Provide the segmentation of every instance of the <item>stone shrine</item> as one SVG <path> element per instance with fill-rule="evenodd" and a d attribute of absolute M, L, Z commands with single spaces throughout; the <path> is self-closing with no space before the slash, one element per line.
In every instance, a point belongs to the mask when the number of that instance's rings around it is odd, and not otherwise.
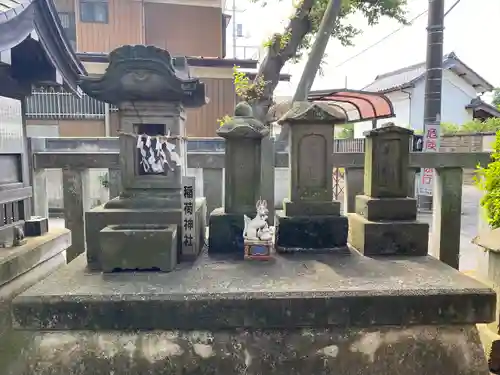
<path fill-rule="evenodd" d="M 428 255 L 429 228 L 428 224 L 417 221 L 417 200 L 408 197 L 408 179 L 410 140 L 413 134 L 411 130 L 391 124 L 366 132 L 365 149 L 364 194 L 356 196 L 355 208 L 357 213 L 349 214 L 349 243 L 364 255 Z"/>
<path fill-rule="evenodd" d="M 229 257 L 231 252 L 243 252 L 244 215 L 252 217 L 258 195 L 244 172 L 258 170 L 256 159 L 226 153 L 227 174 L 239 172 L 242 180 L 233 177 L 231 186 L 226 186 L 226 204 L 231 212 L 217 211 L 210 216 L 210 235 L 221 245 L 234 246 L 228 250 L 211 246 L 209 255 L 203 254 L 194 261 L 181 264 L 171 272 L 128 272 L 105 274 L 91 270 L 102 269 L 101 255 L 104 250 L 95 240 L 105 228 L 111 233 L 121 226 L 136 226 L 137 257 L 165 255 L 164 265 L 167 270 L 171 253 L 162 239 L 169 238 L 171 245 L 183 214 L 179 202 L 192 203 L 191 185 L 181 189 L 175 164 L 173 173 L 165 161 L 184 160 L 179 106 L 157 103 L 159 115 L 147 117 L 148 109 L 136 102 L 140 117 L 152 124 L 163 124 L 160 135 L 148 128 L 138 136 L 124 134 L 121 158 L 136 157 L 122 164 L 133 170 L 120 197 L 87 216 L 87 239 L 92 246 L 90 254 L 82 255 L 16 297 L 9 307 L 18 338 L 27 343 L 7 371 L 9 375 L 108 375 L 112 374 L 185 375 L 321 375 L 325 374 L 388 375 L 489 375 L 488 367 L 475 324 L 494 321 L 495 292 L 431 256 L 367 257 L 352 249 L 348 256 L 334 251 L 274 254 L 272 262 L 251 262 Z M 324 115 L 325 121 L 312 133 L 299 134 L 298 152 L 319 148 L 315 161 L 325 169 L 311 170 L 312 182 L 299 175 L 297 188 L 300 198 L 313 197 L 317 199 L 295 199 L 310 212 L 306 218 L 339 216 L 331 199 L 328 180 L 333 124 L 342 117 L 326 108 L 320 111 L 313 105 L 300 107 L 312 109 L 316 121 Z M 148 89 L 165 87 L 164 69 L 167 55 L 164 51 L 151 48 L 116 83 L 116 87 L 142 87 L 131 91 L 148 97 Z M 236 111 L 235 120 L 224 128 L 231 134 L 246 135 L 241 139 L 228 137 L 228 142 L 242 141 L 247 156 L 258 155 L 259 139 L 268 130 L 251 121 L 245 112 Z M 373 183 L 366 193 L 387 199 L 404 184 L 392 171 L 383 174 L 398 186 L 376 190 Z M 344 232 L 338 231 L 333 238 L 322 239 L 317 245 L 345 243 Z M 158 154 L 173 146 L 152 147 L 163 142 L 172 142 L 179 157 Z M 375 157 L 367 169 L 382 171 L 384 159 Z M 139 169 L 143 156 L 155 174 L 143 174 Z M 386 244 L 384 239 L 374 236 L 369 239 L 374 249 Z M 150 254 L 151 244 L 164 243 L 163 253 Z M 150 86 L 147 73 L 137 67 L 147 67 L 146 72 L 154 71 L 155 85 Z M 320 230 L 338 230 L 333 219 Z M 317 230 L 306 225 L 295 225 L 298 231 Z M 132 55 L 128 54 L 121 67 L 127 66 Z M 150 266 L 135 259 L 133 265 Z M 285 207 L 295 215 L 293 204 Z M 323 211 L 318 207 L 320 202 L 327 203 Z M 314 168 L 314 163 L 306 162 L 303 166 Z M 119 233 L 116 242 L 124 240 Z M 125 102 L 119 107 L 128 110 Z M 182 104 L 183 95 L 176 98 Z"/>
<path fill-rule="evenodd" d="M 204 84 L 190 77 L 186 59 L 172 58 L 168 52 L 151 46 L 123 46 L 110 53 L 110 63 L 104 75 L 99 78 L 82 77 L 81 87 L 90 97 L 118 106 L 120 118 L 120 161 L 122 193 L 105 204 L 86 213 L 86 232 L 88 269 L 109 272 L 116 270 L 152 270 L 171 271 L 184 255 L 188 258 L 196 257 L 204 243 L 200 242 L 182 238 L 183 200 L 183 178 L 187 166 L 185 139 L 185 107 L 196 108 L 206 103 Z M 203 200 L 197 200 L 194 209 L 194 222 L 190 229 L 205 221 L 201 217 L 205 209 Z M 189 246 L 197 246 L 197 249 L 182 249 Z"/>
<path fill-rule="evenodd" d="M 256 202 L 260 200 L 261 168 L 261 139 L 269 134 L 269 129 L 259 121 L 254 118 L 251 107 L 245 101 L 237 104 L 234 117 L 225 123 L 217 130 L 217 134 L 226 140 L 225 145 L 225 192 L 224 207 L 215 209 L 210 215 L 209 222 L 209 244 L 208 248 L 209 254 L 229 253 L 240 257 L 244 256 L 243 232 L 245 227 L 244 216 L 254 217 L 256 213 Z"/>
<path fill-rule="evenodd" d="M 337 248 L 343 248 L 347 247 L 348 222 L 347 217 L 340 215 L 340 201 L 333 201 L 333 153 L 334 125 L 344 123 L 346 119 L 345 114 L 325 103 L 298 102 L 279 120 L 279 124 L 288 124 L 290 128 L 289 138 L 290 200 L 286 200 L 283 204 L 283 211 L 276 213 L 276 251 L 283 252 L 310 250 L 325 250 Z"/>

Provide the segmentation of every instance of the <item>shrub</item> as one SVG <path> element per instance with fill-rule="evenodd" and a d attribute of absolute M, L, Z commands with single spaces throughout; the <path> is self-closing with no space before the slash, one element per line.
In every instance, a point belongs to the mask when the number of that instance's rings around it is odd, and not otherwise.
<path fill-rule="evenodd" d="M 478 171 L 478 178 L 476 179 L 476 183 L 485 193 L 485 194 L 481 201 L 481 206 L 485 208 L 489 225 L 493 229 L 500 228 L 500 129 L 496 134 L 496 139 L 493 147 L 493 151 L 491 156 L 492 160 L 490 164 L 486 167 L 479 166 Z"/>

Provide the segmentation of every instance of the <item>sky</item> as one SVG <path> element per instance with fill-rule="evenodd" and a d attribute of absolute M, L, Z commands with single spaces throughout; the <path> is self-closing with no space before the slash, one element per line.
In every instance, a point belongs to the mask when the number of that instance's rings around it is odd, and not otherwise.
<path fill-rule="evenodd" d="M 362 15 L 354 15 L 349 19 L 353 25 L 364 31 L 353 40 L 355 46 L 343 48 L 337 40 L 330 40 L 326 53 L 327 57 L 323 76 L 317 76 L 312 89 L 343 88 L 347 79 L 347 88 L 360 89 L 374 80 L 376 75 L 417 63 L 425 61 L 427 13 L 405 28 L 383 42 L 345 64 L 337 66 L 400 27 L 395 21 L 384 19 L 377 26 L 368 26 Z M 444 53 L 455 52 L 459 58 L 494 86 L 500 87 L 500 55 L 495 51 L 498 44 L 498 25 L 500 21 L 500 0 L 461 0 L 445 19 Z M 251 39 L 256 43 L 267 39 L 272 33 L 283 31 L 283 26 L 292 10 L 291 0 L 269 0 L 267 7 L 263 8 L 259 5 L 247 4 L 245 0 L 237 0 L 237 7 L 244 7 L 246 11 L 238 15 L 238 22 L 244 23 L 246 29 L 250 29 Z M 293 95 L 304 66 L 302 62 L 286 68 L 286 72 L 292 75 L 291 83 L 280 84 L 275 93 L 279 96 Z M 428 8 L 428 0 L 408 0 L 408 18 L 409 20 Z M 446 11 L 457 0 L 445 0 Z"/>

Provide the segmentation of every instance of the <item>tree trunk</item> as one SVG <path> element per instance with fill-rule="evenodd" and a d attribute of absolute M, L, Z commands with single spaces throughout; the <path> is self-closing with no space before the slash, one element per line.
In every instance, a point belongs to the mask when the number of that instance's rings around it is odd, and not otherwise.
<path fill-rule="evenodd" d="M 280 77 L 280 73 L 286 62 L 293 58 L 296 55 L 300 45 L 306 36 L 311 30 L 311 23 L 309 19 L 309 15 L 316 0 L 303 0 L 301 4 L 297 8 L 295 13 L 285 30 L 287 37 L 287 44 L 281 48 L 281 40 L 277 37 L 273 38 L 272 43 L 268 49 L 267 54 L 259 68 L 255 80 L 262 80 L 266 82 L 264 91 L 262 96 L 251 103 L 254 111 L 254 116 L 267 124 L 267 114 L 273 103 L 273 93 L 279 82 Z"/>

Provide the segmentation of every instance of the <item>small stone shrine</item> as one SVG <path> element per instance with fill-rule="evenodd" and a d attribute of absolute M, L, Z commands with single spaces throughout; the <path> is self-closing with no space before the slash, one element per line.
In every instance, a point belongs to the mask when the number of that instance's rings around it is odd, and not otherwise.
<path fill-rule="evenodd" d="M 428 224 L 417 221 L 417 206 L 416 199 L 407 197 L 408 189 L 408 180 L 410 139 L 413 134 L 411 130 L 395 126 L 391 123 L 383 127 L 366 132 L 365 149 L 364 182 L 364 195 L 357 195 L 355 205 L 356 213 L 349 214 L 349 243 L 364 255 L 427 255 L 428 251 L 429 228 Z"/>
<path fill-rule="evenodd" d="M 225 123 L 217 130 L 217 134 L 226 140 L 225 145 L 225 196 L 224 207 L 215 209 L 210 215 L 209 222 L 209 254 L 222 253 L 228 253 L 243 257 L 244 253 L 243 233 L 245 226 L 244 216 L 252 217 L 256 216 L 256 202 L 260 201 L 261 163 L 261 141 L 269 132 L 268 128 L 262 123 L 253 117 L 251 106 L 245 102 L 237 103 L 234 117 Z"/>
<path fill-rule="evenodd" d="M 348 223 L 347 217 L 340 215 L 340 201 L 333 201 L 333 154 L 334 124 L 345 123 L 346 115 L 325 103 L 298 102 L 279 120 L 279 124 L 288 124 L 290 128 L 289 139 L 290 199 L 284 202 L 283 211 L 277 212 L 276 239 L 276 251 L 281 252 L 316 250 L 326 250 L 336 248 L 343 248 L 347 247 Z"/>
<path fill-rule="evenodd" d="M 122 193 L 105 204 L 86 213 L 87 260 L 89 269 L 107 272 L 118 270 L 152 270 L 171 271 L 182 257 L 192 258 L 198 255 L 203 245 L 197 234 L 198 227 L 203 224 L 204 200 L 193 200 L 193 183 L 189 187 L 183 186 L 183 177 L 186 171 L 185 120 L 185 107 L 196 108 L 206 103 L 204 84 L 190 77 L 186 59 L 172 58 L 167 51 L 151 46 L 123 46 L 110 53 L 110 63 L 104 75 L 99 78 L 82 78 L 81 88 L 91 97 L 118 106 L 120 118 L 120 160 Z M 184 204 L 191 204 L 190 218 L 184 217 Z M 192 194 L 186 197 L 186 192 L 189 188 Z"/>

